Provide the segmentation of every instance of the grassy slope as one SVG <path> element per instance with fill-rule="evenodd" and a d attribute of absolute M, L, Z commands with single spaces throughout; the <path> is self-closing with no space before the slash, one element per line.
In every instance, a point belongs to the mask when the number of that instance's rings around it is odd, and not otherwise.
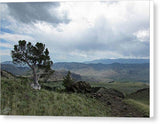
<path fill-rule="evenodd" d="M 132 106 L 138 110 L 139 112 L 143 113 L 144 116 L 148 117 L 149 115 L 149 88 L 146 88 L 138 90 L 137 91 L 128 95 L 124 101 L 126 103 Z"/>
<path fill-rule="evenodd" d="M 116 106 L 112 105 L 113 107 L 108 106 L 104 105 L 107 102 L 103 103 L 101 102 L 91 98 L 89 98 L 82 94 L 75 94 L 62 93 L 44 90 L 36 91 L 30 88 L 30 86 L 28 85 L 30 81 L 25 78 L 14 78 L 14 76 L 8 73 L 7 73 L 2 76 L 2 101 L 1 99 L 2 114 L 19 115 L 40 115 L 69 116 L 120 116 L 117 114 L 112 111 L 116 109 L 117 113 L 122 112 L 117 109 L 118 106 L 116 102 Z M 139 92 L 135 92 L 138 90 L 143 88 L 147 88 L 150 86 L 149 85 L 142 83 L 120 83 L 114 82 L 116 83 L 92 83 L 92 86 L 104 87 L 109 88 L 113 88 L 118 90 L 126 94 L 127 97 L 121 102 L 123 102 L 134 107 L 136 113 L 136 110 L 139 110 L 139 112 L 144 114 L 141 116 L 148 116 L 149 114 L 149 94 L 148 90 L 142 90 Z M 62 82 L 51 82 L 47 84 L 44 85 L 47 85 L 51 87 L 58 87 L 62 88 L 61 85 Z M 127 110 L 126 112 L 121 114 L 128 115 Z M 138 116 L 137 112 L 135 115 Z M 124 105 L 123 103 L 120 104 Z M 6 78 L 9 77 L 9 79 Z"/>
<path fill-rule="evenodd" d="M 117 105 L 111 108 L 112 116 L 133 116 L 133 114 L 135 115 L 134 116 L 144 117 L 148 117 L 149 115 L 149 94 L 148 90 L 145 90 L 139 91 L 139 89 L 147 88 L 150 86 L 147 84 L 138 82 L 134 83 L 130 82 L 126 83 L 119 83 L 117 82 L 113 83 L 91 83 L 92 86 L 96 87 L 100 87 L 113 88 L 126 94 L 126 99 L 125 97 L 124 101 L 122 100 L 123 103 L 119 104 L 114 98 L 115 103 L 113 103 Z M 130 106 L 126 112 L 127 113 L 119 112 L 120 110 L 121 112 L 121 108 L 119 111 L 119 105 L 122 107 L 121 105 L 125 105 L 123 104 L 126 104 Z M 51 87 L 59 87 L 61 86 L 61 82 L 55 83 L 56 82 L 51 82 L 47 84 L 44 84 Z M 128 115 L 130 114 L 128 112 L 132 113 L 132 115 Z M 140 115 L 138 115 L 138 114 L 143 113 Z M 136 114 L 133 113 L 136 113 L 137 113 L 137 116 Z M 112 99 L 111 97 L 110 101 Z M 116 110 L 117 113 L 115 113 Z M 123 109 L 122 111 L 124 111 Z M 114 112 L 112 112 L 113 110 Z M 137 92 L 138 91 L 140 92 Z"/>
<path fill-rule="evenodd" d="M 1 84 L 2 88 L 1 94 L 2 92 L 1 106 L 1 110 L 2 114 L 17 115 L 44 115 L 65 116 L 110 116 L 109 113 L 110 108 L 106 109 L 106 106 L 102 103 L 96 100 L 91 98 L 87 98 L 87 97 L 81 94 L 74 94 L 60 93 L 51 91 L 43 90 L 38 91 L 31 89 L 29 85 L 28 86 L 29 80 L 25 79 L 10 79 L 2 78 L 2 82 L 1 80 L 2 86 Z"/>

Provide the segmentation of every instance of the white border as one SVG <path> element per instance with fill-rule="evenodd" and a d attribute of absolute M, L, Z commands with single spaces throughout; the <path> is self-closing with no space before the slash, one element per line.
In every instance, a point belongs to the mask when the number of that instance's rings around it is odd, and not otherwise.
<path fill-rule="evenodd" d="M 153 52 L 154 48 L 154 36 L 153 38 L 154 31 L 154 27 L 153 22 L 154 16 L 153 1 L 150 1 L 150 117 L 153 117 L 154 115 L 154 105 L 153 107 L 154 103 L 154 91 L 153 93 L 154 89 L 154 79 L 153 77 L 154 73 L 153 68 L 154 70 L 154 50 Z"/>
<path fill-rule="evenodd" d="M 154 53 L 154 20 L 154 4 L 152 0 L 150 0 L 150 116 L 151 118 L 155 116 L 154 105 L 155 105 L 154 100 L 155 95 L 154 86 Z M 96 121 L 104 121 L 109 120 L 107 121 L 113 122 L 114 119 L 117 123 L 118 122 L 121 120 L 126 120 L 126 123 L 130 122 L 128 120 L 127 118 L 106 118 L 108 119 L 101 118 L 93 119 L 95 118 L 87 119 L 89 118 L 75 117 L 68 117 L 65 119 L 66 118 L 56 117 L 53 118 L 51 117 L 44 118 L 41 116 L 42 118 L 33 116 L 33 118 L 28 116 L 29 117 L 12 116 L 8 117 L 5 117 L 2 119 L 7 120 L 10 122 L 12 122 L 12 119 L 15 123 L 18 119 L 21 123 L 23 123 L 25 119 L 26 123 L 30 122 L 34 122 L 38 119 L 40 124 L 41 123 L 48 121 L 46 119 L 51 122 L 51 120 L 54 121 L 52 120 L 56 121 L 59 120 L 64 123 L 71 119 L 74 123 L 76 121 L 74 120 L 82 121 L 79 123 L 82 123 L 87 120 L 90 121 L 95 121 L 97 123 Z M 43 0 L 0 0 L 0 2 L 45 2 L 58 1 L 56 2 L 65 1 L 101 1 L 99 0 L 45 0 L 47 1 Z M 134 118 L 130 119 L 129 120 L 133 120 L 133 123 L 138 121 L 135 120 L 140 120 L 138 119 L 132 119 Z M 141 119 L 146 122 L 149 119 Z M 110 1 L 108 0 L 101 0 L 104 1 Z M 146 0 L 142 0 L 140 1 L 144 1 Z M 141 120 L 140 123 L 142 122 Z M 130 0 L 132 1 L 134 0 Z M 158 83 L 160 83 L 159 81 Z M 33 119 L 34 118 L 36 119 Z"/>

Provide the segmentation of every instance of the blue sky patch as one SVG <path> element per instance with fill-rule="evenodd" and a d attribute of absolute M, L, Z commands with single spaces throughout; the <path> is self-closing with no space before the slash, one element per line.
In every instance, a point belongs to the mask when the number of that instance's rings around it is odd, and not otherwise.
<path fill-rule="evenodd" d="M 2 26 L 0 34 L 7 33 L 13 33 L 11 34 L 15 33 L 11 30 L 6 28 L 3 28 Z"/>

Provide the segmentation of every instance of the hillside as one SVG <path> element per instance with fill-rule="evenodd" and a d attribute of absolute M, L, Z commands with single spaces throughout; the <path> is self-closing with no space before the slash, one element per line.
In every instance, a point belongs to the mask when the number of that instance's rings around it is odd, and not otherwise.
<path fill-rule="evenodd" d="M 140 64 L 122 64 L 118 63 L 108 64 L 93 64 L 75 63 L 67 63 L 62 62 L 64 63 L 56 63 L 53 65 L 53 69 L 58 70 L 69 70 L 74 73 L 79 74 L 83 77 L 84 80 L 92 82 L 107 82 L 112 80 L 119 81 L 123 81 L 121 82 L 128 81 L 135 82 L 139 81 L 140 82 L 144 82 L 148 83 L 149 81 L 149 65 L 148 63 Z"/>
<path fill-rule="evenodd" d="M 61 71 L 56 71 L 51 75 L 49 80 L 52 81 L 61 81 L 64 79 L 62 78 L 66 76 L 68 72 L 64 70 L 59 70 Z M 82 78 L 79 74 L 71 73 L 71 76 L 73 80 L 78 81 L 82 79 Z"/>
<path fill-rule="evenodd" d="M 14 75 L 20 75 L 29 76 L 29 78 L 32 74 L 32 72 L 29 67 L 20 67 L 16 66 L 13 64 L 1 64 L 1 70 L 3 70 L 9 72 Z M 59 70 L 55 71 L 49 78 L 48 81 L 62 81 L 64 76 L 66 76 L 67 72 L 66 70 Z M 72 76 L 73 80 L 78 81 L 82 79 L 82 78 L 79 74 L 71 73 L 71 78 Z"/>
<path fill-rule="evenodd" d="M 72 73 L 72 77 L 76 80 L 82 80 L 90 82 L 109 82 L 113 81 L 124 82 L 142 82 L 149 83 L 149 63 L 137 64 L 123 64 L 119 63 L 105 64 L 97 63 L 99 64 L 90 64 L 71 62 L 62 62 L 58 63 L 54 63 L 52 67 L 55 71 L 55 72 L 50 78 L 50 80 L 55 80 L 53 81 L 62 80 L 63 78 L 69 69 Z M 12 73 L 13 74 L 18 75 L 31 74 L 31 71 L 29 74 L 29 68 L 25 66 L 23 67 L 17 66 L 9 62 L 5 62 L 11 64 L 1 64 L 2 71 L 3 70 L 5 70 Z"/>
<path fill-rule="evenodd" d="M 41 116 L 43 115 L 48 116 L 46 115 L 53 116 L 85 116 L 108 117 L 149 117 L 149 106 L 133 98 L 136 96 L 134 95 L 138 93 L 139 98 L 143 98 L 144 92 L 148 92 L 148 90 L 142 89 L 136 91 L 132 93 L 125 98 L 125 94 L 117 89 L 112 88 L 96 87 L 91 87 L 94 89 L 93 92 L 84 94 L 84 93 L 65 92 L 62 90 L 57 91 L 53 90 L 47 90 L 42 88 L 41 90 L 35 90 L 31 88 L 29 84 L 30 84 L 31 80 L 27 78 L 21 77 L 17 77 L 5 71 L 1 71 L 1 99 L 1 115 L 37 115 Z M 150 94 L 144 94 L 148 96 Z M 145 99 L 148 100 L 150 99 Z"/>
<path fill-rule="evenodd" d="M 62 81 L 63 80 L 63 76 L 64 77 L 67 75 L 68 71 L 64 70 L 55 70 L 53 74 L 52 74 L 48 77 L 47 81 L 53 81 L 57 82 L 58 81 Z M 82 79 L 81 75 L 75 73 L 71 73 L 71 76 L 73 80 L 77 81 L 82 80 Z M 32 72 L 30 69 L 29 72 L 28 70 L 26 74 L 25 72 L 25 76 L 30 77 L 32 76 Z M 43 80 L 45 78 L 40 78 L 40 80 Z"/>
<path fill-rule="evenodd" d="M 133 99 L 135 100 L 143 103 L 149 105 L 149 88 L 143 88 L 141 89 L 140 89 L 135 92 L 131 93 L 128 97 L 128 98 Z"/>
<path fill-rule="evenodd" d="M 18 67 L 12 64 L 1 64 L 1 70 L 4 70 L 11 73 L 15 75 L 24 75 L 28 70 L 29 72 L 29 68 L 27 67 Z"/>
<path fill-rule="evenodd" d="M 1 62 L 1 64 L 8 64 L 6 65 L 10 64 L 8 65 L 13 65 L 17 67 L 28 67 L 26 64 L 22 65 L 24 64 L 19 65 L 21 64 L 15 64 L 11 61 L 3 61 L 5 62 Z"/>
<path fill-rule="evenodd" d="M 43 89 L 39 91 L 37 91 L 31 88 L 29 84 L 30 84 L 30 80 L 26 78 L 18 78 L 14 77 L 14 80 L 11 75 L 6 72 L 2 71 L 1 74 L 5 72 L 6 76 L 2 75 L 1 86 L 2 86 L 1 91 L 1 109 L 2 115 L 33 115 L 40 116 L 45 115 L 45 116 L 49 115 L 50 116 L 110 116 L 109 110 L 111 109 L 107 108 L 106 108 L 105 104 L 95 99 L 94 99 L 87 97 L 83 94 L 71 93 L 73 94 L 67 93 L 61 93 L 53 91 L 48 91 Z"/>
<path fill-rule="evenodd" d="M 134 92 L 127 96 L 127 97 L 124 101 L 125 103 L 130 105 L 141 112 L 141 114 L 142 112 L 144 116 L 149 116 L 149 111 L 150 105 L 149 100 L 150 102 L 149 88 L 143 88 L 141 89 L 140 89 L 135 92 Z"/>

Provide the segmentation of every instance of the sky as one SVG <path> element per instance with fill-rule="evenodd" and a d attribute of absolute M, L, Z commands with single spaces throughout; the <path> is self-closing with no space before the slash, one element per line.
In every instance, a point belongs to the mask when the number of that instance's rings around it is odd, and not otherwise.
<path fill-rule="evenodd" d="M 110 58 L 110 59 L 123 58 L 149 58 L 149 42 L 150 36 L 149 32 L 150 28 L 149 15 L 149 1 L 133 1 L 135 2 L 127 1 L 108 1 L 104 2 L 47 2 L 39 3 L 1 3 L 0 6 L 1 11 L 0 15 L 1 15 L 0 21 L 1 25 L 0 40 L 0 51 L 1 61 L 12 61 L 10 53 L 14 45 L 18 43 L 19 40 L 25 40 L 32 43 L 33 45 L 37 42 L 44 43 L 49 50 L 51 58 L 53 62 L 77 62 L 90 61 L 92 60 Z"/>

